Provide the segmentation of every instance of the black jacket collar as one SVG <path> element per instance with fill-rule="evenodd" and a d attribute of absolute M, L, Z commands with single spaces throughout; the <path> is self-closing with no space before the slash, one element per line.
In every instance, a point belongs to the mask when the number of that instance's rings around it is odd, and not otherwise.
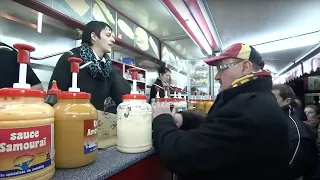
<path fill-rule="evenodd" d="M 290 115 L 290 117 L 293 113 L 293 108 L 291 106 L 287 105 L 282 107 L 281 107 L 285 114 L 288 116 Z"/>
<path fill-rule="evenodd" d="M 271 92 L 272 88 L 272 78 L 270 77 L 261 77 L 254 80 L 248 82 L 237 87 L 232 88 L 225 90 L 218 94 L 217 99 L 220 99 L 220 97 L 222 101 L 226 102 L 230 100 L 236 96 L 240 94 L 246 93 L 265 92 Z"/>

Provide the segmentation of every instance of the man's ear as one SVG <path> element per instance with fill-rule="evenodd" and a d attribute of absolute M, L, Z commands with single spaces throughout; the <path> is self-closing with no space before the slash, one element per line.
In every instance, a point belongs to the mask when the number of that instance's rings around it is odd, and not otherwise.
<path fill-rule="evenodd" d="M 253 66 L 251 62 L 247 60 L 243 62 L 243 74 L 247 74 L 246 75 L 251 73 L 253 70 Z"/>
<path fill-rule="evenodd" d="M 289 105 L 291 102 L 291 98 L 286 98 L 285 101 L 285 103 Z"/>

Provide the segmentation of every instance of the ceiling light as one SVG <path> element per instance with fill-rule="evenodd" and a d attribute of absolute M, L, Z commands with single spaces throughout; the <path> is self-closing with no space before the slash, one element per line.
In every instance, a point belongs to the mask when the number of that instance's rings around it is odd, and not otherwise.
<path fill-rule="evenodd" d="M 189 10 L 183 1 L 184 0 L 171 0 L 173 1 L 167 0 L 161 0 L 163 1 L 165 6 L 168 7 L 170 12 L 172 13 L 172 11 L 168 6 L 167 4 L 172 4 L 172 5 L 185 22 L 187 26 L 193 34 L 195 36 L 190 35 L 190 34 L 183 25 L 179 22 L 178 18 L 173 15 L 192 40 L 193 40 L 195 44 L 199 46 L 199 48 L 205 50 L 207 54 L 212 55 L 213 51 L 209 43 L 205 37 L 203 33 L 200 29 L 198 25 L 195 21 Z"/>
<path fill-rule="evenodd" d="M 40 12 L 38 12 L 38 17 L 37 28 L 37 32 L 40 33 L 42 32 L 42 28 L 43 18 L 43 14 Z"/>

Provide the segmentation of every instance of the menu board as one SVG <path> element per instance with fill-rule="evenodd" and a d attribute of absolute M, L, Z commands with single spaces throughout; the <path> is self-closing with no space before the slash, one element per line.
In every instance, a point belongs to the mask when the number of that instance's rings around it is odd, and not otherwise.
<path fill-rule="evenodd" d="M 134 46 L 134 31 L 135 24 L 131 21 L 120 14 L 118 12 L 117 27 L 117 38 L 121 39 L 121 40 L 130 45 Z"/>
<path fill-rule="evenodd" d="M 136 27 L 135 32 L 135 47 L 145 52 L 150 55 L 159 59 L 159 49 L 158 44 L 159 46 L 159 40 L 140 27 Z"/>
<path fill-rule="evenodd" d="M 166 62 L 176 68 L 181 70 L 182 71 L 186 72 L 187 70 L 187 61 L 184 61 L 182 57 L 179 55 L 173 50 L 169 47 L 164 44 L 162 44 L 162 61 Z"/>
<path fill-rule="evenodd" d="M 307 88 L 307 91 L 311 91 L 320 90 L 320 76 L 311 76 L 306 79 L 307 81 L 307 86 L 308 84 Z"/>
<path fill-rule="evenodd" d="M 91 6 L 94 0 L 53 0 L 53 6 L 52 8 L 58 11 L 71 17 L 72 18 L 84 23 L 86 23 L 90 22 L 92 18 L 91 19 L 92 11 Z"/>
<path fill-rule="evenodd" d="M 107 5 L 101 0 L 93 0 L 92 13 L 92 20 L 95 20 L 105 22 L 112 28 L 113 32 L 117 31 L 116 30 L 116 11 Z"/>
<path fill-rule="evenodd" d="M 51 8 L 52 8 L 53 2 L 53 0 L 38 0 L 38 1 L 47 6 Z"/>

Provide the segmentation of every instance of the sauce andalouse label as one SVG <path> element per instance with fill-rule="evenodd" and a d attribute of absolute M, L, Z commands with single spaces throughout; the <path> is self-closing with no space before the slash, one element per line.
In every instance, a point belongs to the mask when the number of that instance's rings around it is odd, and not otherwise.
<path fill-rule="evenodd" d="M 41 170 L 49 166 L 53 163 L 54 159 L 54 155 L 53 128 L 53 124 L 49 125 L 25 128 L 5 129 L 0 129 L 0 178 L 7 178 L 26 174 Z"/>
<path fill-rule="evenodd" d="M 98 138 L 97 133 L 97 120 L 87 120 L 85 121 L 84 122 L 84 154 L 87 154 L 92 152 L 96 150 L 98 146 L 97 142 Z"/>

